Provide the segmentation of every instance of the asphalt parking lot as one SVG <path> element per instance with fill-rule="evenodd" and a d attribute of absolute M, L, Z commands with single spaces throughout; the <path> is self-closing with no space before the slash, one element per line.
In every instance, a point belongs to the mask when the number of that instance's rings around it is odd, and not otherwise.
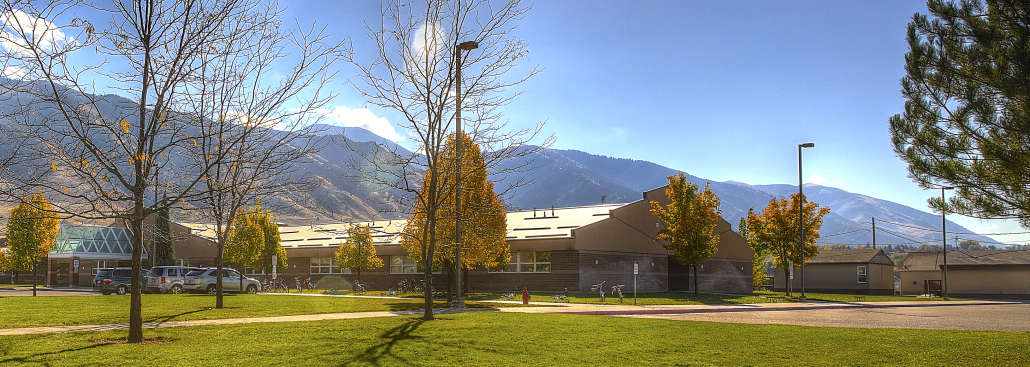
<path fill-rule="evenodd" d="M 965 305 L 933 307 L 863 308 L 823 310 L 808 310 L 744 312 L 702 313 L 663 315 L 628 315 L 624 317 L 653 318 L 675 320 L 706 321 L 730 323 L 777 324 L 827 327 L 880 328 L 942 329 L 959 330 L 981 330 L 1030 332 L 1030 301 L 1012 304 L 982 305 Z"/>

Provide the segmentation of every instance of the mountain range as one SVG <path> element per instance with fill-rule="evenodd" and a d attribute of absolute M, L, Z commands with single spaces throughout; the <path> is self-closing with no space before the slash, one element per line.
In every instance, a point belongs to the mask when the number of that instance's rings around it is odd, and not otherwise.
<path fill-rule="evenodd" d="M 642 199 L 642 192 L 667 185 L 669 176 L 676 175 L 681 171 L 642 160 L 609 157 L 575 150 L 540 149 L 534 153 L 502 163 L 502 168 L 525 166 L 533 168 L 516 178 L 512 175 L 500 177 L 496 185 L 498 191 L 515 184 L 520 178 L 525 183 L 501 197 L 509 207 L 521 209 L 578 206 L 606 203 L 627 203 Z M 317 208 L 288 199 L 283 201 L 294 209 L 279 218 L 287 221 L 306 224 L 351 219 L 382 219 L 399 217 L 403 209 L 392 199 L 396 194 L 354 179 L 353 168 L 344 163 L 349 159 L 368 152 L 377 144 L 403 149 L 395 143 L 361 128 L 324 125 L 315 127 L 325 143 L 321 151 L 298 163 L 295 174 L 319 178 L 322 184 L 312 195 L 312 202 L 317 204 Z M 809 200 L 832 209 L 824 219 L 819 243 L 872 244 L 872 218 L 876 218 L 876 244 L 940 244 L 941 222 L 939 216 L 896 203 L 831 187 L 809 184 L 804 190 Z M 752 185 L 734 181 L 718 182 L 686 174 L 687 180 L 702 187 L 707 184 L 720 199 L 723 217 L 735 227 L 751 208 L 760 213 L 772 199 L 787 197 L 796 191 L 797 186 L 784 184 Z M 948 222 L 949 235 L 957 233 L 964 239 L 972 239 L 986 244 L 997 243 L 988 237 L 977 235 L 957 224 Z M 110 110 L 100 109 L 100 114 L 115 114 L 115 110 L 133 105 L 130 100 L 112 95 L 102 96 L 111 106 Z"/>

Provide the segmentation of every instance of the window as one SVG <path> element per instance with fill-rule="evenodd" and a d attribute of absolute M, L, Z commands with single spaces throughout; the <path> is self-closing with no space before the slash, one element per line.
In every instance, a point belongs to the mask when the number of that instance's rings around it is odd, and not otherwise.
<path fill-rule="evenodd" d="M 858 266 L 857 271 L 858 279 L 858 283 L 867 283 L 867 267 L 865 266 Z"/>
<path fill-rule="evenodd" d="M 266 275 L 266 269 L 264 268 L 256 270 L 249 267 L 244 267 L 244 274 L 247 275 Z"/>
<path fill-rule="evenodd" d="M 490 269 L 491 272 L 510 273 L 518 272 L 519 273 L 549 273 L 551 270 L 551 253 L 548 251 L 522 251 L 512 253 L 511 258 L 507 267 L 498 269 Z"/>
<path fill-rule="evenodd" d="M 351 269 L 340 269 L 338 262 L 332 257 L 317 257 L 315 258 L 310 258 L 310 274 L 351 274 Z"/>
<path fill-rule="evenodd" d="M 391 256 L 390 269 L 390 274 L 414 274 L 418 273 L 417 263 L 406 256 L 400 256 L 395 255 Z"/>
<path fill-rule="evenodd" d="M 186 267 L 187 267 L 191 264 L 189 264 L 189 259 L 179 259 L 175 260 L 177 266 Z"/>
<path fill-rule="evenodd" d="M 109 266 L 108 261 L 94 261 L 93 264 L 92 271 L 92 275 L 97 275 L 98 269 L 103 268 L 108 268 L 112 266 Z"/>

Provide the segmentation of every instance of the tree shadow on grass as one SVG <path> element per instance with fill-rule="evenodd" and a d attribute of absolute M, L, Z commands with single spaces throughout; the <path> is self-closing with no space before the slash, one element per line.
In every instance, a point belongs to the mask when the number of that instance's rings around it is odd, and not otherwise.
<path fill-rule="evenodd" d="M 161 316 L 157 316 L 148 318 L 143 322 L 155 322 L 159 323 L 171 321 L 176 318 L 192 314 L 201 312 L 207 310 L 201 309 L 200 310 L 188 311 L 173 315 Z"/>
<path fill-rule="evenodd" d="M 412 320 L 403 323 L 396 327 L 388 330 L 381 335 L 382 342 L 365 349 L 363 352 L 355 356 L 351 359 L 343 362 L 342 365 L 347 365 L 359 362 L 370 363 L 377 366 L 386 365 L 395 365 L 399 364 L 412 365 L 414 364 L 403 356 L 397 354 L 394 350 L 401 341 L 422 339 L 424 337 L 411 335 L 422 325 L 423 321 L 419 320 Z"/>
<path fill-rule="evenodd" d="M 0 365 L 5 365 L 9 363 L 25 364 L 32 363 L 47 363 L 42 357 L 59 355 L 64 353 L 75 352 L 108 346 L 108 344 L 92 344 L 76 348 L 70 348 L 62 350 L 57 350 L 35 353 L 20 357 L 9 357 L 11 353 L 12 344 L 4 343 L 0 343 Z"/>

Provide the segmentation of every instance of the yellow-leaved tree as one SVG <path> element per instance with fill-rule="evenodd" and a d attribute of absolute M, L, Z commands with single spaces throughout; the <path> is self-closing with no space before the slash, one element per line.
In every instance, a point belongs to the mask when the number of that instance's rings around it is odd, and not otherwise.
<path fill-rule="evenodd" d="M 505 238 L 507 231 L 506 214 L 503 204 L 494 191 L 493 181 L 489 180 L 480 147 L 462 132 L 462 141 L 461 186 L 462 190 L 461 211 L 462 236 L 461 241 L 461 255 L 462 269 L 466 271 L 476 266 L 495 267 L 506 266 L 510 257 L 508 245 Z M 444 191 L 452 194 L 441 199 L 442 204 L 437 212 L 435 235 L 438 245 L 433 255 L 434 268 L 446 269 L 448 276 L 448 297 L 450 302 L 454 281 L 456 229 L 455 191 L 452 187 Z M 409 217 L 402 243 L 411 258 L 422 258 L 420 241 L 426 224 L 426 211 L 416 207 L 415 214 Z M 440 171 L 449 176 L 453 176 L 456 172 L 455 161 L 455 140 L 452 134 L 447 140 L 441 161 L 442 167 Z M 453 187 L 455 179 L 437 180 Z M 427 172 L 426 182 L 430 179 Z"/>
<path fill-rule="evenodd" d="M 51 204 L 41 191 L 22 200 L 11 212 L 6 232 L 7 242 L 10 253 L 7 262 L 12 269 L 23 269 L 31 267 L 33 274 L 33 296 L 36 296 L 36 275 L 39 262 L 45 258 L 55 245 L 60 223 L 58 215 L 54 212 Z"/>
<path fill-rule="evenodd" d="M 344 242 L 340 244 L 335 254 L 335 256 L 340 268 L 349 268 L 356 271 L 357 279 L 360 280 L 360 272 L 362 268 L 373 269 L 377 269 L 383 267 L 384 263 L 377 255 L 376 249 L 374 248 L 370 228 L 369 226 L 352 225 L 347 228 L 348 237 Z"/>
<path fill-rule="evenodd" d="M 752 229 L 751 234 L 757 241 L 767 243 L 769 250 L 773 257 L 774 266 L 784 270 L 784 275 L 789 274 L 789 267 L 792 262 L 795 267 L 800 267 L 802 262 L 815 257 L 819 251 L 819 247 L 815 243 L 820 236 L 818 232 L 822 225 L 822 218 L 831 211 L 829 207 L 821 207 L 814 202 L 807 202 L 803 205 L 805 238 L 803 257 L 799 242 L 799 212 L 802 207 L 800 194 L 793 194 L 790 199 L 772 199 L 761 215 L 750 214 L 748 226 Z M 790 287 L 787 287 L 789 293 Z"/>
<path fill-rule="evenodd" d="M 698 295 L 697 267 L 716 252 L 721 236 L 714 234 L 715 222 L 721 218 L 720 200 L 709 188 L 708 183 L 703 191 L 697 193 L 698 185 L 686 181 L 685 175 L 681 172 L 678 176 L 668 176 L 670 183 L 664 192 L 671 201 L 664 209 L 658 201 L 651 201 L 651 213 L 663 221 L 666 226 L 659 231 L 658 240 L 669 241 L 665 248 L 674 251 L 677 262 L 693 267 L 694 295 Z"/>
<path fill-rule="evenodd" d="M 285 250 L 280 244 L 280 236 L 275 215 L 258 204 L 239 214 L 234 218 L 233 225 L 229 232 L 229 240 L 225 247 L 225 256 L 227 261 L 237 263 L 245 267 L 249 267 L 254 270 L 265 269 L 271 271 L 274 256 L 276 266 L 280 269 L 286 268 L 287 258 Z"/>

